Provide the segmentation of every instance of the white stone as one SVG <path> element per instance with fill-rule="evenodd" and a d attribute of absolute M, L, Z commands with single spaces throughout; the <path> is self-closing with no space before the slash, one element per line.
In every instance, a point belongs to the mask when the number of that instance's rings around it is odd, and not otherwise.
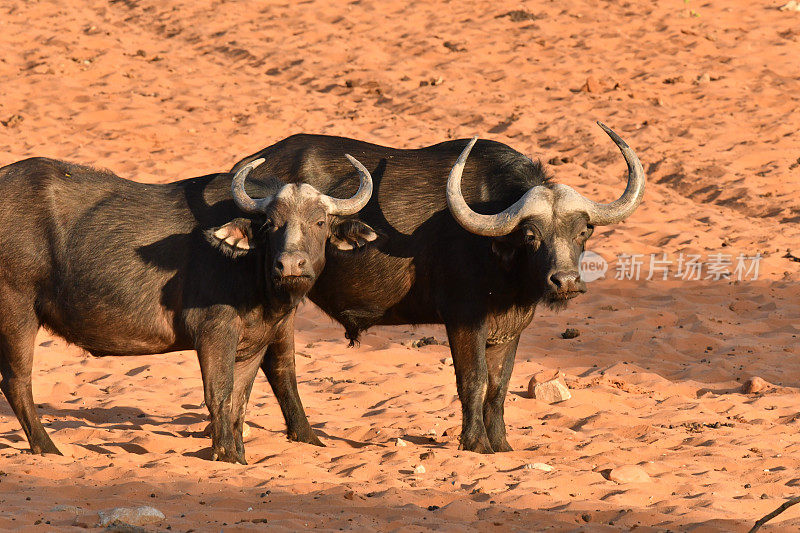
<path fill-rule="evenodd" d="M 546 472 L 550 472 L 554 470 L 554 467 L 545 463 L 538 462 L 536 463 L 529 463 L 524 465 L 524 469 L 534 470 L 538 470 Z"/>
<path fill-rule="evenodd" d="M 571 398 L 571 394 L 568 388 L 560 380 L 556 379 L 543 383 L 539 383 L 534 386 L 534 398 L 551 404 L 565 401 Z"/>
<path fill-rule="evenodd" d="M 398 447 L 403 447 L 407 446 L 407 443 L 400 438 L 397 438 L 395 442 L 395 446 Z"/>
<path fill-rule="evenodd" d="M 157 509 L 150 506 L 140 506 L 142 507 L 132 508 L 121 507 L 112 509 L 108 511 L 101 511 L 98 513 L 100 518 L 99 527 L 105 527 L 117 521 L 136 526 L 141 526 L 161 521 L 165 519 L 165 515 Z"/>
<path fill-rule="evenodd" d="M 414 469 L 414 473 L 417 474 L 422 474 L 426 472 L 426 470 L 424 466 L 423 465 L 419 465 Z"/>
<path fill-rule="evenodd" d="M 611 470 L 608 479 L 620 484 L 627 483 L 645 483 L 651 481 L 650 477 L 645 470 L 638 466 L 634 465 L 625 465 Z"/>

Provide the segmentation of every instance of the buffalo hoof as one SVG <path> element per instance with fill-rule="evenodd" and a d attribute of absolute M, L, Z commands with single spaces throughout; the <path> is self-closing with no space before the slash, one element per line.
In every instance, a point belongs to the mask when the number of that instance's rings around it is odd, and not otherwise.
<path fill-rule="evenodd" d="M 494 452 L 509 452 L 513 451 L 513 449 L 504 437 L 501 441 L 497 442 L 491 442 L 491 446 Z"/>
<path fill-rule="evenodd" d="M 484 437 L 479 439 L 469 440 L 462 439 L 459 449 L 467 451 L 471 451 L 476 453 L 487 454 L 493 454 L 494 450 L 486 437 Z"/>
<path fill-rule="evenodd" d="M 309 432 L 299 435 L 293 432 L 289 432 L 287 436 L 290 441 L 305 443 L 321 447 L 327 447 L 311 430 Z"/>
<path fill-rule="evenodd" d="M 236 464 L 241 464 L 246 465 L 247 463 L 243 453 L 240 453 L 233 449 L 229 450 L 223 447 L 215 448 L 212 451 L 212 455 L 211 460 Z"/>
<path fill-rule="evenodd" d="M 44 455 L 50 454 L 55 455 L 63 455 L 54 444 L 53 442 L 48 439 L 47 441 L 40 443 L 35 443 L 31 445 L 31 454 Z"/>

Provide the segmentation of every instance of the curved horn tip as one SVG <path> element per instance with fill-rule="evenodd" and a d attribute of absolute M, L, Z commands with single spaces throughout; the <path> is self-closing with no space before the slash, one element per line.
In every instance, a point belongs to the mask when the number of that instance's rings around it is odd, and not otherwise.
<path fill-rule="evenodd" d="M 251 168 L 255 168 L 265 162 L 265 158 L 259 158 L 255 160 L 254 160 L 249 163 L 249 165 Z"/>
<path fill-rule="evenodd" d="M 463 167 L 465 164 L 469 154 L 476 143 L 478 139 L 477 135 L 471 139 L 462 151 L 453 168 L 459 167 Z"/>
<path fill-rule="evenodd" d="M 627 143 L 615 132 L 610 128 L 600 121 L 595 121 L 611 138 L 614 142 L 620 146 L 629 147 Z"/>
<path fill-rule="evenodd" d="M 356 158 L 349 154 L 345 154 L 345 156 L 348 160 L 354 166 L 358 169 L 364 171 L 366 171 L 366 169 Z"/>

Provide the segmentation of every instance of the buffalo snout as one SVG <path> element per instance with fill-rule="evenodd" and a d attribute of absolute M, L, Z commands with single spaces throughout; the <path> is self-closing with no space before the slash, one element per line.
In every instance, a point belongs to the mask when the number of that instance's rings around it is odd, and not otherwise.
<path fill-rule="evenodd" d="M 581 293 L 585 293 L 587 289 L 585 282 L 581 279 L 579 271 L 574 270 L 556 271 L 551 273 L 547 280 L 548 288 L 554 294 L 566 299 L 572 298 Z"/>
<path fill-rule="evenodd" d="M 306 252 L 294 251 L 292 252 L 284 252 L 278 255 L 274 261 L 273 266 L 273 277 L 278 278 L 303 277 L 309 277 L 311 273 L 308 268 L 309 262 Z"/>

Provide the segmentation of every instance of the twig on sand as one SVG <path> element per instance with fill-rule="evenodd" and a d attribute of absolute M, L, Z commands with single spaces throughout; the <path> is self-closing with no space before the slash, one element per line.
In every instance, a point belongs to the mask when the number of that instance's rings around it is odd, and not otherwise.
<path fill-rule="evenodd" d="M 753 533 L 760 529 L 765 523 L 774 518 L 783 512 L 790 507 L 796 504 L 800 503 L 800 495 L 785 502 L 776 509 L 770 513 L 759 519 L 749 531 L 748 533 Z"/>

